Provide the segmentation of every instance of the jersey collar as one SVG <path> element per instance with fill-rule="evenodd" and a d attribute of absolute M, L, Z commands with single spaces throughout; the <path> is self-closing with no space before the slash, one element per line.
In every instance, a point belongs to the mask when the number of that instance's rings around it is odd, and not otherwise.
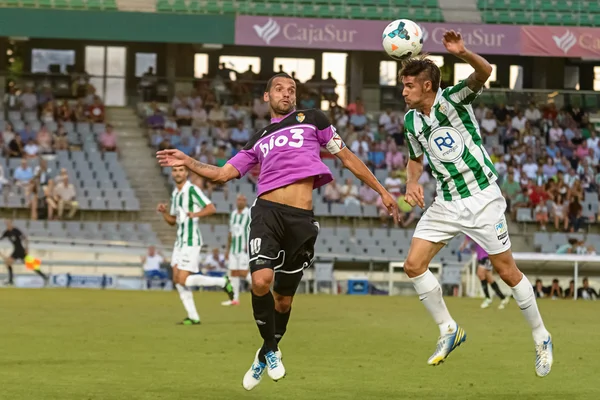
<path fill-rule="evenodd" d="M 438 88 L 434 102 L 432 106 L 432 110 L 431 111 L 433 111 L 435 107 L 440 101 L 442 97 L 442 92 L 443 92 L 441 88 Z M 420 116 L 427 117 L 426 115 L 415 109 L 415 112 Z M 430 111 L 430 114 L 431 116 L 431 112 Z"/>
<path fill-rule="evenodd" d="M 180 190 L 176 187 L 175 190 L 178 192 L 176 193 L 181 193 L 188 189 L 191 184 L 189 180 L 187 180 Z"/>
<path fill-rule="evenodd" d="M 289 113 L 286 115 L 282 117 L 278 118 L 272 118 L 271 120 L 271 124 L 280 122 L 289 116 L 297 111 L 295 108 L 294 110 Z"/>

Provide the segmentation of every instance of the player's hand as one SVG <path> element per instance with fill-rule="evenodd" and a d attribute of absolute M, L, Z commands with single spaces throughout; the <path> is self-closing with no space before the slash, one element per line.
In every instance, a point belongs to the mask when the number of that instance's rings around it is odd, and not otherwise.
<path fill-rule="evenodd" d="M 198 213 L 190 212 L 188 212 L 187 215 L 188 217 L 194 219 L 192 218 L 196 218 L 199 217 Z"/>
<path fill-rule="evenodd" d="M 454 55 L 458 55 L 463 54 L 467 51 L 461 34 L 454 31 L 455 30 L 451 30 L 446 32 L 443 36 L 443 40 L 442 41 L 448 52 Z"/>
<path fill-rule="evenodd" d="M 156 211 L 162 214 L 163 214 L 167 211 L 167 207 L 166 204 L 162 203 L 161 203 L 159 204 L 158 205 Z"/>
<path fill-rule="evenodd" d="M 417 205 L 423 209 L 425 208 L 424 197 L 424 193 L 422 185 L 412 182 L 407 184 L 406 189 L 405 199 L 407 203 L 413 207 Z"/>
<path fill-rule="evenodd" d="M 393 220 L 396 222 L 400 222 L 400 218 L 399 213 L 397 201 L 389 192 L 385 191 L 381 196 L 382 202 L 386 207 L 391 215 L 393 216 Z"/>
<path fill-rule="evenodd" d="M 182 152 L 178 150 L 172 149 L 165 150 L 157 151 L 156 155 L 159 165 L 163 167 L 169 167 L 184 166 L 186 161 L 189 157 Z"/>
<path fill-rule="evenodd" d="M 225 252 L 224 256 L 224 260 L 227 262 L 229 259 L 229 252 Z"/>

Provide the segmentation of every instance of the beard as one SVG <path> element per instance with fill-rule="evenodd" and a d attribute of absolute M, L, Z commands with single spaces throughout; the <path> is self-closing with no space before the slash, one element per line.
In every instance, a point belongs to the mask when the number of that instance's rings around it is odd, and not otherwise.
<path fill-rule="evenodd" d="M 287 106 L 279 102 L 275 104 L 272 103 L 270 104 L 271 110 L 275 113 L 279 115 L 285 115 L 291 112 L 295 108 L 295 104 L 294 104 L 290 102 Z"/>

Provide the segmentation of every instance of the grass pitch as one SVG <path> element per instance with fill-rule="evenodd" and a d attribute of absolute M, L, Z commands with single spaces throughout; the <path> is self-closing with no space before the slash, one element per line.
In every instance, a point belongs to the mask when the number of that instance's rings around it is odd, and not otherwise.
<path fill-rule="evenodd" d="M 195 293 L 196 302 L 203 321 L 202 326 L 175 326 L 175 322 L 185 317 L 177 293 L 46 289 L 42 290 L 0 289 L 0 400 L 104 400 L 259 399 L 263 400 L 416 399 L 598 399 L 600 388 L 596 374 L 599 370 L 600 303 L 541 300 L 540 305 L 547 326 L 554 335 L 555 361 L 552 373 L 542 380 L 534 375 L 534 349 L 529 329 L 513 301 L 506 310 L 480 309 L 478 300 L 447 298 L 450 311 L 468 333 L 467 341 L 439 367 L 428 367 L 426 360 L 434 349 L 438 330 L 417 298 L 301 295 L 296 298 L 288 331 L 281 345 L 288 376 L 277 384 L 267 378 L 253 392 L 244 392 L 240 382 L 261 342 L 252 317 L 249 296 L 243 296 L 241 307 L 221 308 L 222 293 Z"/>

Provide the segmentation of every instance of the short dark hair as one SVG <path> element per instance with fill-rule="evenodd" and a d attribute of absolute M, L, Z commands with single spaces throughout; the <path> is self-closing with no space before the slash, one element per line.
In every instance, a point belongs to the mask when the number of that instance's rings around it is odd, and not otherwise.
<path fill-rule="evenodd" d="M 402 67 L 399 73 L 399 78 L 411 76 L 416 77 L 425 72 L 427 78 L 425 79 L 432 81 L 432 91 L 437 92 L 440 86 L 441 80 L 441 72 L 439 68 L 431 59 L 427 58 L 427 54 L 424 54 L 417 57 L 410 58 L 402 61 Z"/>
<path fill-rule="evenodd" d="M 272 86 L 274 79 L 279 78 L 286 78 L 292 80 L 294 80 L 289 74 L 285 73 L 277 73 L 268 80 L 266 87 L 265 92 L 269 92 Z"/>

